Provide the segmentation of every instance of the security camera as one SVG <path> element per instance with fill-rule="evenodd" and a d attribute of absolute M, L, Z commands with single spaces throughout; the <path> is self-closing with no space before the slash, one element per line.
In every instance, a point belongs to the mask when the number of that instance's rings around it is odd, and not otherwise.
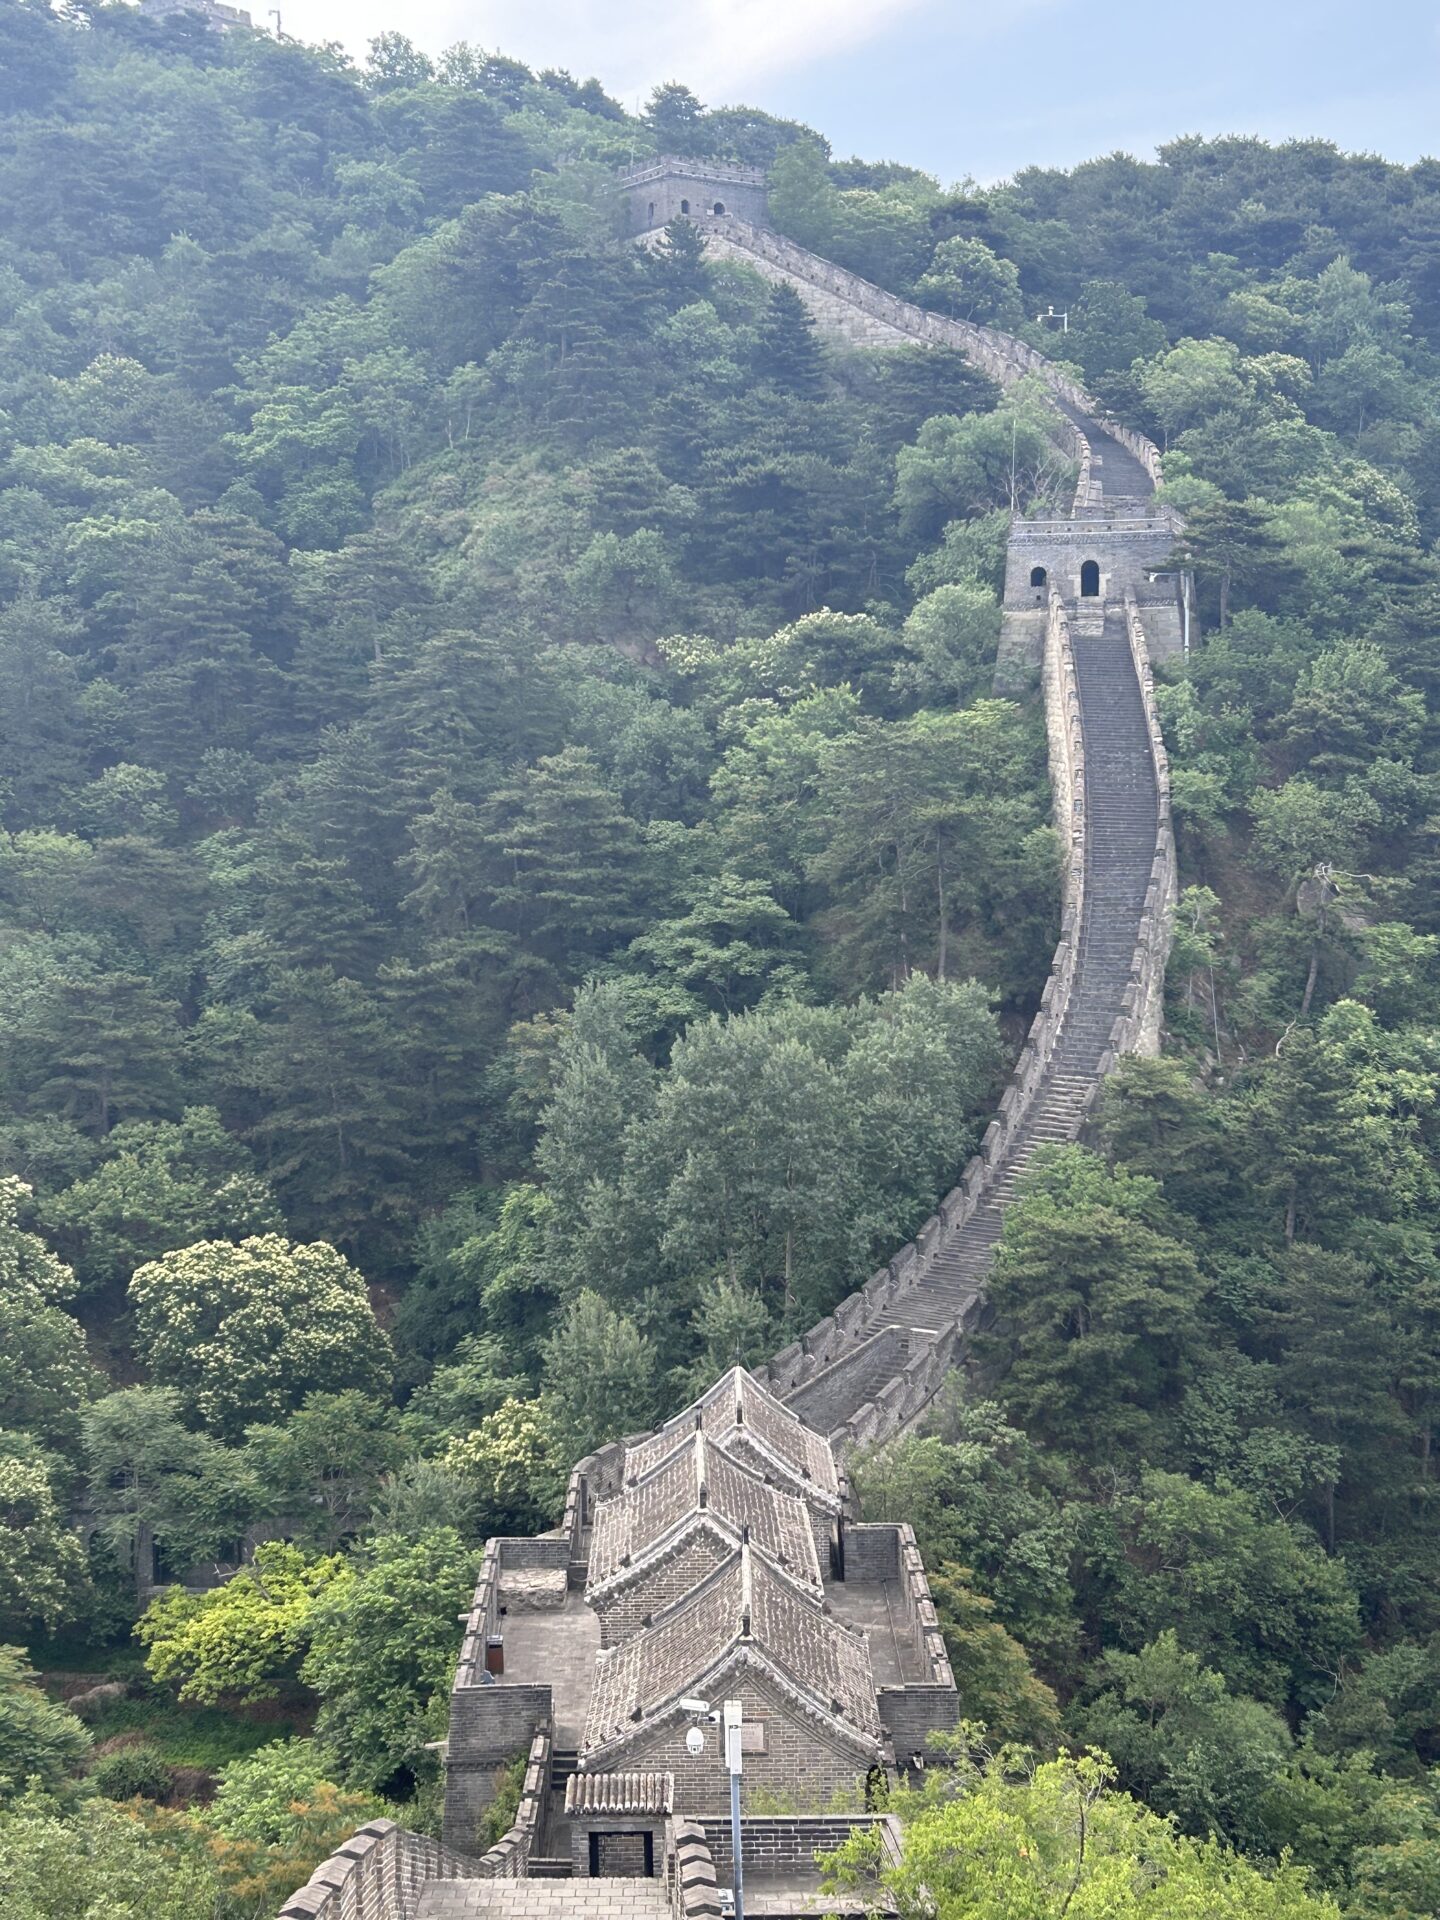
<path fill-rule="evenodd" d="M 705 1738 L 703 1730 L 698 1726 L 691 1726 L 686 1733 L 686 1745 L 688 1753 L 693 1756 L 698 1756 L 703 1753 L 705 1745 Z"/>

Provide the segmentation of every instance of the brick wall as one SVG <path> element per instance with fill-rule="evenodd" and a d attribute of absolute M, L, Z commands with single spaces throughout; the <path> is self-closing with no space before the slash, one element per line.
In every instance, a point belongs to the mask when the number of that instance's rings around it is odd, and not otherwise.
<path fill-rule="evenodd" d="M 764 1875 L 804 1873 L 816 1870 L 816 1855 L 836 1851 L 857 1829 L 880 1832 L 884 1857 L 892 1864 L 902 1856 L 899 1823 L 894 1815 L 861 1813 L 842 1814 L 743 1816 L 742 1841 L 746 1874 Z M 733 1849 L 729 1819 L 709 1819 L 705 1824 L 705 1837 L 720 1885 L 729 1885 L 733 1879 Z"/>
<path fill-rule="evenodd" d="M 891 1737 L 897 1766 L 903 1771 L 910 1770 L 912 1755 L 926 1756 L 931 1733 L 953 1731 L 959 1720 L 960 1705 L 953 1681 L 950 1686 L 881 1687 L 876 1694 L 881 1719 Z"/>
<path fill-rule="evenodd" d="M 721 1910 L 716 1873 L 703 1825 L 689 1820 L 674 1820 L 669 1824 L 665 1856 L 665 1877 L 670 1900 L 672 1920 L 718 1920 Z"/>
<path fill-rule="evenodd" d="M 1008 542 L 1004 602 L 1008 610 L 1024 611 L 1045 605 L 1052 587 L 1068 600 L 1080 599 L 1080 568 L 1086 558 L 1099 561 L 1101 598 L 1120 598 L 1126 588 L 1140 585 L 1147 573 L 1161 570 L 1174 553 L 1179 523 L 1170 512 L 1158 509 L 1150 514 L 1072 519 L 1014 520 Z M 1031 586 L 1031 574 L 1037 566 L 1045 568 L 1048 578 L 1042 589 Z"/>
<path fill-rule="evenodd" d="M 517 1812 L 511 1827 L 475 1864 L 473 1874 L 477 1879 L 514 1879 L 526 1877 L 531 1856 L 537 1847 L 549 1792 L 552 1755 L 552 1736 L 548 1723 L 539 1729 L 530 1744 Z"/>
<path fill-rule="evenodd" d="M 410 1920 L 421 1887 L 429 1881 L 471 1877 L 477 1864 L 436 1841 L 403 1829 L 388 1820 L 376 1820 L 363 1826 L 310 1876 L 310 1880 L 281 1906 L 277 1920 Z"/>
<path fill-rule="evenodd" d="M 663 228 L 677 218 L 703 219 L 729 215 L 760 228 L 768 222 L 768 191 L 762 170 L 726 163 L 667 157 L 652 164 L 632 170 L 621 176 L 621 189 L 627 204 L 631 234 L 639 235 Z"/>
<path fill-rule="evenodd" d="M 994 1119 L 960 1181 L 909 1245 L 803 1338 L 776 1356 L 765 1373 L 771 1389 L 786 1398 L 869 1339 L 873 1316 L 923 1279 L 947 1228 L 963 1224 L 990 1189 L 1003 1165 L 1009 1143 L 1021 1126 L 1038 1091 L 1069 1004 L 1076 971 L 1075 929 L 1080 925 L 1085 869 L 1084 813 L 1076 798 L 1084 792 L 1084 737 L 1067 614 L 1058 593 L 1051 593 L 1046 616 L 1043 676 L 1054 819 L 1063 847 L 1061 936 L 1040 1005 Z M 983 1323 L 986 1311 L 982 1298 L 965 1306 L 955 1325 L 934 1339 L 918 1344 L 903 1367 L 829 1433 L 842 1457 L 891 1437 L 919 1413 L 937 1391 L 967 1334 Z"/>
<path fill-rule="evenodd" d="M 847 1523 L 844 1530 L 844 1556 L 846 1581 L 867 1584 L 898 1581 L 900 1577 L 900 1527 L 892 1523 Z"/>
<path fill-rule="evenodd" d="M 445 1765 L 444 1835 L 448 1845 L 463 1850 L 473 1848 L 478 1817 L 494 1796 L 496 1770 L 530 1747 L 542 1724 L 552 1719 L 552 1693 L 549 1685 L 500 1683 L 461 1685 L 452 1690 Z"/>

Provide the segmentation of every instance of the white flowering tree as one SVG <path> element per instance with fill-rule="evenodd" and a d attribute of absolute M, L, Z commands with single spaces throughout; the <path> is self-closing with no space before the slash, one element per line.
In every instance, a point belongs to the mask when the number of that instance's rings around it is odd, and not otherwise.
<path fill-rule="evenodd" d="M 375 1319 L 363 1277 L 328 1243 L 292 1244 L 280 1235 L 260 1235 L 235 1244 L 209 1240 L 169 1254 L 136 1270 L 128 1291 L 135 1310 L 139 1344 L 158 1382 L 175 1387 L 207 1429 L 234 1438 L 251 1422 L 280 1420 L 314 1391 L 387 1390 L 394 1361 L 389 1341 Z"/>

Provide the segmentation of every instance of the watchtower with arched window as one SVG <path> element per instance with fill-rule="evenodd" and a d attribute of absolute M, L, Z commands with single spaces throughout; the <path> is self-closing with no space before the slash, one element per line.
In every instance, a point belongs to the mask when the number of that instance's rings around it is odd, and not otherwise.
<path fill-rule="evenodd" d="M 766 178 L 763 170 L 726 161 L 666 156 L 641 164 L 621 174 L 619 184 L 628 206 L 630 231 L 637 235 L 658 231 L 677 218 L 689 218 L 701 226 L 712 220 L 736 219 L 761 228 L 769 226 Z"/>

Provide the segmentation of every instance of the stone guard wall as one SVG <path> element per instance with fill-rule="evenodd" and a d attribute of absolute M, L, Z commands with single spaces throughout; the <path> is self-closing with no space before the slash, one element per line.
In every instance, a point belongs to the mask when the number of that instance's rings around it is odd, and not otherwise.
<path fill-rule="evenodd" d="M 411 1920 L 421 1889 L 428 1881 L 470 1878 L 476 1874 L 478 1863 L 429 1838 L 399 1827 L 392 1821 L 380 1819 L 360 1827 L 280 1909 L 278 1920 Z"/>
<path fill-rule="evenodd" d="M 1111 1071 L 1119 1055 L 1131 1052 L 1159 1054 L 1165 968 L 1173 938 L 1173 915 L 1178 893 L 1178 868 L 1173 830 L 1169 766 L 1158 711 L 1143 619 L 1133 591 L 1125 599 L 1127 633 L 1144 709 L 1157 790 L 1157 830 L 1155 851 L 1126 998 L 1125 1013 L 1112 1030 L 1110 1050 L 1102 1059 L 1102 1074 Z"/>
<path fill-rule="evenodd" d="M 446 1748 L 444 1830 L 449 1841 L 462 1847 L 473 1838 L 478 1818 L 493 1797 L 495 1772 L 532 1745 L 552 1719 L 552 1694 L 549 1685 L 512 1682 L 486 1675 L 486 1641 L 498 1629 L 500 1592 L 505 1567 L 568 1566 L 570 1546 L 563 1532 L 531 1538 L 491 1538 L 486 1544 L 464 1632 L 452 1690 Z"/>
<path fill-rule="evenodd" d="M 694 224 L 705 234 L 707 250 L 713 257 L 730 257 L 770 278 L 794 282 L 819 321 L 857 346 L 881 346 L 912 342 L 957 348 L 1000 385 L 1009 387 L 1028 375 L 1037 379 L 1056 400 L 1092 416 L 1102 411 L 1083 389 L 1028 343 L 994 329 L 954 320 L 918 307 L 766 229 L 731 216 L 694 216 Z M 1074 502 L 1077 512 L 1100 499 L 1100 483 L 1092 478 L 1090 444 L 1081 426 L 1057 408 L 1056 436 L 1077 466 Z M 1158 475 L 1159 455 L 1149 442 L 1107 422 L 1106 427 Z"/>
<path fill-rule="evenodd" d="M 786 1875 L 813 1871 L 816 1853 L 833 1853 L 858 1829 L 879 1833 L 883 1865 L 898 1865 L 902 1856 L 902 1836 L 899 1820 L 894 1814 L 870 1813 L 811 1815 L 757 1815 L 743 1814 L 742 1843 L 746 1872 L 762 1875 Z M 715 1872 L 721 1885 L 729 1886 L 733 1878 L 733 1852 L 729 1820 L 709 1820 L 703 1829 Z M 762 1884 L 757 1881 L 755 1891 L 763 1891 Z"/>

